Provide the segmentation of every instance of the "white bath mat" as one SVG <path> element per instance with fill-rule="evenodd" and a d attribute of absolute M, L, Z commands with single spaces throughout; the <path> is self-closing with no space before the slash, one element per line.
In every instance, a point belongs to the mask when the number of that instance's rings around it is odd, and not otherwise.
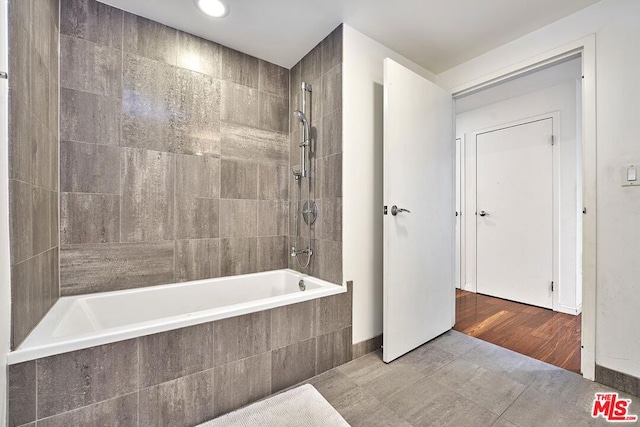
<path fill-rule="evenodd" d="M 202 424 L 197 427 L 219 427 L 223 426 L 246 427 L 268 426 L 275 427 L 346 427 L 350 426 L 342 417 L 311 384 L 307 384 L 253 404 Z"/>

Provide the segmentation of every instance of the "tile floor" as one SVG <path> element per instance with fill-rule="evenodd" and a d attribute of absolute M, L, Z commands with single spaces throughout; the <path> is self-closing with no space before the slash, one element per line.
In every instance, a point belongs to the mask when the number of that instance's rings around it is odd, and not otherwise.
<path fill-rule="evenodd" d="M 455 331 L 450 331 L 388 365 L 381 361 L 381 352 L 375 352 L 324 373 L 309 380 L 352 426 L 536 426 L 577 426 L 608 425 L 603 419 L 593 419 L 590 412 L 595 392 L 616 391 L 587 380 L 576 374 L 463 334 Z M 633 400 L 630 413 L 640 416 L 640 398 L 624 395 Z"/>

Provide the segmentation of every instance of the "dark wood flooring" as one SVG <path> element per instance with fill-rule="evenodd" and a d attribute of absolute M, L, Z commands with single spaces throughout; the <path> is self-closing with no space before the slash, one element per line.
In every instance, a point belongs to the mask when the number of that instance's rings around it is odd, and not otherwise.
<path fill-rule="evenodd" d="M 456 289 L 456 321 L 455 330 L 528 356 L 577 373 L 580 373 L 581 329 L 581 315 L 575 316 L 556 312 L 546 309 Z"/>

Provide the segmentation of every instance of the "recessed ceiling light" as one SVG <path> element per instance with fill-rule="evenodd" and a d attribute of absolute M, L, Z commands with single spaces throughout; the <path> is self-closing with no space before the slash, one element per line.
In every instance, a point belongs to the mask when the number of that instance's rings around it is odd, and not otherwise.
<path fill-rule="evenodd" d="M 229 12 L 229 8 L 223 1 L 219 0 L 195 0 L 197 7 L 205 14 L 211 17 L 218 18 L 222 18 L 227 16 Z"/>

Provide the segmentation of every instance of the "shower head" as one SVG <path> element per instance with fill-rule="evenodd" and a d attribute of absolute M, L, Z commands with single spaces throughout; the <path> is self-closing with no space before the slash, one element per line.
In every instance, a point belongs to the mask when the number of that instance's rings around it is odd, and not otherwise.
<path fill-rule="evenodd" d="M 305 145 L 305 144 L 309 144 L 309 137 L 310 131 L 308 122 L 306 116 L 302 111 L 298 110 L 297 110 L 295 111 L 294 112 L 294 117 L 299 120 L 302 124 L 303 128 L 303 140 L 302 144 Z"/>
<path fill-rule="evenodd" d="M 300 121 L 306 126 L 307 125 L 307 121 L 306 116 L 302 111 L 298 110 L 297 109 L 294 113 L 294 117 Z"/>

